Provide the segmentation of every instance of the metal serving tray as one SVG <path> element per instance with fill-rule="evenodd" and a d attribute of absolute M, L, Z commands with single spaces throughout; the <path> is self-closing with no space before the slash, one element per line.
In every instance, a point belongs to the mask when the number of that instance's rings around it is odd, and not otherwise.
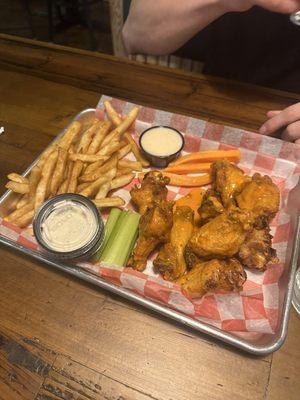
<path fill-rule="evenodd" d="M 76 266 L 55 262 L 48 259 L 41 253 L 29 249 L 7 238 L 0 235 L 0 242 L 13 250 L 16 250 L 46 264 L 51 267 L 68 273 L 81 279 L 94 284 L 113 293 L 121 296 L 187 326 L 234 346 L 235 347 L 256 355 L 265 355 L 273 352 L 279 349 L 284 342 L 287 334 L 287 329 L 292 297 L 295 274 L 297 269 L 300 244 L 300 217 L 298 207 L 300 195 L 300 184 L 292 191 L 287 204 L 287 212 L 291 215 L 292 227 L 290 234 L 286 259 L 286 264 L 279 283 L 280 292 L 279 301 L 279 319 L 276 333 L 259 335 L 256 339 L 247 339 L 228 332 L 223 331 L 215 327 L 191 318 L 181 313 L 132 292 L 127 289 L 117 286 Z M 18 195 L 10 191 L 6 191 L 0 199 L 0 216 L 6 215 L 16 200 Z M 95 115 L 95 109 L 86 109 L 76 115 L 70 123 L 75 120 L 79 121 L 84 125 L 88 124 Z M 27 175 L 38 160 L 38 157 L 27 169 L 22 176 Z M 53 143 L 66 132 L 64 130 L 51 142 Z"/>

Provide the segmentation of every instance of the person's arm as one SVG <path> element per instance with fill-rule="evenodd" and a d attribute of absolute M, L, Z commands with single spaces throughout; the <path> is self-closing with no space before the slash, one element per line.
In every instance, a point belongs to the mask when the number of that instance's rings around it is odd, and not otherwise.
<path fill-rule="evenodd" d="M 298 144 L 300 144 L 300 102 L 299 102 L 283 110 L 279 110 L 269 111 L 267 114 L 268 120 L 264 123 L 260 129 L 260 133 L 265 135 L 269 135 L 273 134 L 280 129 L 284 127 L 281 137 L 284 140 L 289 141 L 293 141 Z"/>
<path fill-rule="evenodd" d="M 161 0 L 157 1 L 149 0 L 132 0 L 129 14 L 127 19 L 123 28 L 123 40 L 125 48 L 128 54 L 137 54 L 137 53 L 158 55 L 169 54 L 173 52 L 179 48 L 197 33 L 203 29 L 212 22 L 227 12 L 240 12 L 248 10 L 254 5 L 258 5 L 273 11 L 290 13 L 300 9 L 300 0 L 188 0 L 179 1 L 173 0 Z"/>

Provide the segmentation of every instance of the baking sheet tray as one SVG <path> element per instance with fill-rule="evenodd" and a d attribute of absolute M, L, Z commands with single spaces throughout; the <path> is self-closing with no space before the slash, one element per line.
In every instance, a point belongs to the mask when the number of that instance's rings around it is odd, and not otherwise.
<path fill-rule="evenodd" d="M 294 278 L 297 267 L 299 250 L 300 232 L 300 220 L 297 209 L 300 191 L 298 186 L 293 190 L 294 196 L 291 196 L 286 206 L 286 210 L 291 216 L 291 227 L 289 235 L 288 250 L 286 256 L 286 264 L 279 283 L 280 290 L 279 303 L 279 318 L 277 328 L 275 334 L 268 334 L 253 336 L 246 333 L 238 334 L 224 331 L 206 323 L 190 317 L 159 303 L 146 298 L 127 289 L 116 285 L 77 266 L 73 266 L 51 261 L 46 258 L 43 254 L 31 249 L 26 246 L 16 242 L 4 235 L 0 235 L 0 242 L 10 247 L 28 255 L 53 267 L 66 272 L 83 280 L 87 281 L 146 307 L 163 315 L 171 318 L 185 325 L 193 328 L 200 332 L 205 333 L 215 338 L 219 339 L 236 347 L 257 355 L 264 355 L 272 352 L 278 349 L 283 343 L 287 333 L 287 326 L 292 294 Z M 9 210 L 16 199 L 16 195 L 8 190 L 0 199 L 0 216 L 5 215 Z M 84 124 L 88 124 L 90 120 L 95 114 L 95 109 L 87 109 L 78 114 L 74 119 L 79 120 Z M 37 160 L 25 171 L 24 176 L 26 176 Z M 63 130 L 55 140 L 57 140 L 64 132 Z"/>

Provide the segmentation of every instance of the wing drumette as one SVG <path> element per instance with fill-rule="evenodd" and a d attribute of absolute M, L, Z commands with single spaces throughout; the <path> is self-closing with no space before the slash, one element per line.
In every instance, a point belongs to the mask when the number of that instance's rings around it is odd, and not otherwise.
<path fill-rule="evenodd" d="M 174 212 L 173 219 L 173 225 L 170 234 L 170 242 L 167 243 L 161 248 L 157 257 L 154 261 L 154 266 L 162 275 L 164 279 L 173 281 L 183 275 L 186 271 L 186 265 L 184 257 L 184 253 L 185 247 L 191 236 L 194 228 L 193 221 L 194 214 L 191 208 L 187 206 L 178 206 Z"/>

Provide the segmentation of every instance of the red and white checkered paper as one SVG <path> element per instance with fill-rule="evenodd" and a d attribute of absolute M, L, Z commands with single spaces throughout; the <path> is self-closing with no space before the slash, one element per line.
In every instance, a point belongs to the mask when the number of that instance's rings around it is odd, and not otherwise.
<path fill-rule="evenodd" d="M 300 170 L 299 162 L 300 154 L 300 146 L 239 129 L 215 124 L 201 120 L 148 108 L 142 106 L 138 119 L 131 131 L 137 136 L 145 129 L 152 125 L 171 125 L 185 134 L 185 152 L 190 152 L 211 149 L 230 149 L 239 146 L 242 156 L 239 165 L 246 173 L 251 175 L 255 172 L 269 175 L 278 186 L 281 193 L 281 210 L 272 222 L 273 246 L 277 251 L 280 262 L 269 266 L 265 273 L 247 270 L 247 280 L 241 293 L 220 293 L 210 294 L 198 299 L 190 299 L 179 286 L 164 280 L 153 271 L 152 260 L 148 261 L 147 268 L 143 273 L 135 271 L 130 268 L 117 268 L 98 264 L 80 263 L 81 267 L 95 274 L 116 285 L 120 286 L 149 299 L 153 300 L 195 319 L 217 327 L 223 330 L 250 336 L 267 333 L 274 333 L 277 326 L 279 293 L 278 283 L 284 267 L 285 257 L 290 224 L 290 216 L 285 213 L 285 206 L 289 192 L 298 183 Z M 39 251 L 35 239 L 25 232 L 7 222 L 0 219 L 0 234 L 7 237 L 32 250 Z M 112 104 L 121 115 L 127 114 L 134 105 L 118 99 L 112 99 Z M 132 186 L 138 183 L 136 179 L 127 186 L 114 193 L 126 199 L 126 208 L 132 208 L 129 192 Z M 169 199 L 176 199 L 188 193 L 190 189 L 178 187 L 169 186 Z M 103 96 L 98 104 L 97 115 L 100 120 L 104 117 L 103 102 L 111 98 Z"/>

